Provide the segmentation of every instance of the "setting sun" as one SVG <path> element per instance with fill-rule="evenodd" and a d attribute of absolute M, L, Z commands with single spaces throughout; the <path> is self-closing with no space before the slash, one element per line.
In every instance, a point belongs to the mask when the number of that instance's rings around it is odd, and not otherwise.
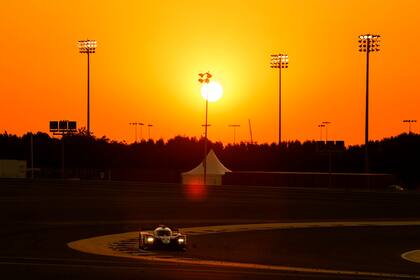
<path fill-rule="evenodd" d="M 221 84 L 219 82 L 215 81 L 211 81 L 211 82 L 202 85 L 201 92 L 203 98 L 208 100 L 209 102 L 213 102 L 217 101 L 222 97 L 223 93 L 223 88 Z"/>

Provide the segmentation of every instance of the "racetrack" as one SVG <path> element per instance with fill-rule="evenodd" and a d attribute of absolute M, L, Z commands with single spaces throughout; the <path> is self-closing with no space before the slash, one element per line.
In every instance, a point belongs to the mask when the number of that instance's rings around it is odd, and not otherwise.
<path fill-rule="evenodd" d="M 2 222 L 0 248 L 0 271 L 10 279 L 145 279 L 355 279 L 378 278 L 373 276 L 343 276 L 268 270 L 186 264 L 176 264 L 134 260 L 81 253 L 67 247 L 68 242 L 96 236 L 132 231 L 136 231 L 140 228 L 151 228 L 160 222 L 179 227 L 280 222 L 373 220 L 420 220 L 420 195 L 415 193 L 384 193 L 250 187 L 224 187 L 210 188 L 197 192 L 176 185 L 88 182 L 70 182 L 50 181 L 33 183 L 14 181 L 0 182 L 0 215 Z M 190 244 L 196 244 L 188 252 L 189 256 L 240 262 L 256 262 L 266 264 L 277 264 L 395 273 L 415 273 L 420 270 L 420 264 L 409 262 L 399 257 L 402 253 L 420 248 L 419 226 L 401 227 L 323 228 L 262 231 L 254 232 L 229 233 L 191 237 Z"/>

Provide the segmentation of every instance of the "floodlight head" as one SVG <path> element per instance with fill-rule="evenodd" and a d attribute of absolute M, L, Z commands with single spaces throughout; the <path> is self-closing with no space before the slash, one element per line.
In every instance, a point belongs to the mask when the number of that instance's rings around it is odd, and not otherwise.
<path fill-rule="evenodd" d="M 288 68 L 288 65 L 289 59 L 287 54 L 274 54 L 276 55 L 271 55 L 271 59 L 270 66 L 272 68 Z"/>
<path fill-rule="evenodd" d="M 97 44 L 96 40 L 92 40 L 86 39 L 88 40 L 82 40 L 78 41 L 78 46 L 80 54 L 81 53 L 95 53 L 97 45 Z"/>
<path fill-rule="evenodd" d="M 205 73 L 200 73 L 198 74 L 200 78 L 197 80 L 201 83 L 207 83 L 207 85 L 210 81 L 210 79 L 212 76 L 209 71 Z"/>
<path fill-rule="evenodd" d="M 379 51 L 380 35 L 374 34 L 364 34 L 357 37 L 359 38 L 358 43 L 359 41 L 359 51 L 362 52 L 375 52 Z"/>

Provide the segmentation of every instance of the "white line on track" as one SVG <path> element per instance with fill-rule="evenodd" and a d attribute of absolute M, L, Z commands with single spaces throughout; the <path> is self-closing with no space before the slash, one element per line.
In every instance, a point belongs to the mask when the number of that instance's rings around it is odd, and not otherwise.
<path fill-rule="evenodd" d="M 132 258 L 147 261 L 153 261 L 186 264 L 251 269 L 291 272 L 311 273 L 335 275 L 350 276 L 383 277 L 398 279 L 420 279 L 420 275 L 414 275 L 390 273 L 372 272 L 345 270 L 321 269 L 316 268 L 296 267 L 276 265 L 270 265 L 207 260 L 179 258 L 172 258 L 156 255 L 134 255 L 112 249 L 111 244 L 138 237 L 138 232 L 129 232 L 124 233 L 102 236 L 85 239 L 68 243 L 69 247 L 76 250 L 87 253 L 119 257 Z M 199 227 L 185 228 L 180 230 L 190 235 L 197 235 L 246 231 L 263 230 L 286 229 L 322 228 L 341 227 L 356 227 L 379 226 L 383 227 L 404 226 L 420 226 L 420 221 L 359 221 L 355 222 L 314 222 L 292 223 L 277 223 L 255 224 L 229 225 Z"/>
<path fill-rule="evenodd" d="M 401 257 L 406 260 L 417 263 L 420 263 L 420 250 L 414 250 L 402 254 Z"/>

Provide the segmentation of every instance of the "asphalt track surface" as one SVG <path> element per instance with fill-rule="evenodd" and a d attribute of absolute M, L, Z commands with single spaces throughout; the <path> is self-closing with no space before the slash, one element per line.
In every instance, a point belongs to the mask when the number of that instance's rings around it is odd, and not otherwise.
<path fill-rule="evenodd" d="M 150 262 L 81 253 L 67 247 L 68 242 L 96 236 L 153 228 L 158 222 L 179 227 L 280 222 L 385 220 L 420 220 L 420 193 L 354 192 L 339 190 L 322 190 L 255 187 L 216 187 L 199 190 L 176 185 L 146 184 L 117 182 L 39 181 L 34 183 L 18 181 L 1 181 L 0 186 L 0 279 L 328 279 L 382 279 L 386 278 L 331 275 L 196 265 Z M 409 262 L 399 257 L 402 253 L 420 248 L 420 227 L 416 226 L 397 227 L 325 228 L 284 230 L 216 234 L 191 237 L 189 251 L 182 256 L 229 261 L 353 270 L 420 275 L 420 264 Z"/>

